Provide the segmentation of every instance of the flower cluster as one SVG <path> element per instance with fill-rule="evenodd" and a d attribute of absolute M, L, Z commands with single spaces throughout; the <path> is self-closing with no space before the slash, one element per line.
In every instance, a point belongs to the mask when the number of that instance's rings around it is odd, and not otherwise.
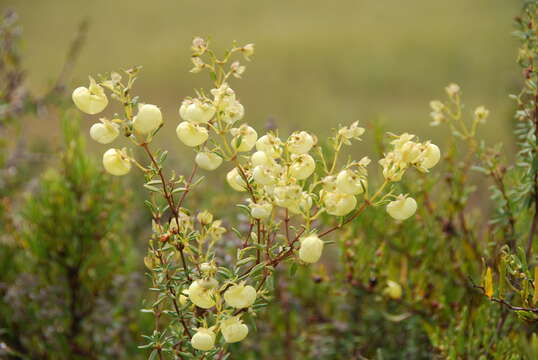
<path fill-rule="evenodd" d="M 327 142 L 329 151 L 319 146 L 318 138 L 310 132 L 301 130 L 281 138 L 277 131 L 260 134 L 245 122 L 245 109 L 229 82 L 232 77 L 239 78 L 245 71 L 244 65 L 232 60 L 234 54 L 242 54 L 247 61 L 253 56 L 254 45 L 234 46 L 218 59 L 205 39 L 195 38 L 191 47 L 194 74 L 207 70 L 215 84 L 209 91 L 197 90 L 195 96 L 185 98 L 179 106 L 179 122 L 176 126 L 176 133 L 181 143 L 194 151 L 195 166 L 190 177 L 166 177 L 163 170 L 167 152 L 150 150 L 152 139 L 165 124 L 159 107 L 141 102 L 130 94 L 140 68 L 127 70 L 125 83 L 119 73 L 112 73 L 98 82 L 91 78 L 89 88 L 77 88 L 73 93 L 73 101 L 81 111 L 92 115 L 102 112 L 108 104 L 105 88 L 124 106 L 124 114 L 102 119 L 90 128 L 90 137 L 101 144 L 111 144 L 122 132 L 135 146 L 143 148 L 149 164 L 144 166 L 128 148 L 111 148 L 102 155 L 105 171 L 117 176 L 126 175 L 131 169 L 133 164 L 144 172 L 146 180 L 145 187 L 152 194 L 147 204 L 153 216 L 153 233 L 145 263 L 152 273 L 153 288 L 158 290 L 158 300 L 149 311 L 157 315 L 155 334 L 148 338 L 148 347 L 158 352 L 163 352 L 164 332 L 159 327 L 158 315 L 164 306 L 180 328 L 174 334 L 189 337 L 192 351 L 223 351 L 225 344 L 242 341 L 250 331 L 243 320 L 265 304 L 272 289 L 267 280 L 276 266 L 284 261 L 296 261 L 302 264 L 316 263 L 321 259 L 325 244 L 322 238 L 352 221 L 368 207 L 388 204 L 385 211 L 396 220 L 405 220 L 414 214 L 417 208 L 415 200 L 405 195 L 393 196 L 390 184 L 400 180 L 406 170 L 413 167 L 426 174 L 440 159 L 440 148 L 429 142 L 417 142 L 414 135 L 394 136 L 391 149 L 380 162 L 385 180 L 374 193 L 369 191 L 368 168 L 371 161 L 368 157 L 344 162 L 340 159 L 344 147 L 359 141 L 365 132 L 358 122 L 337 128 Z M 233 267 L 216 257 L 215 245 L 228 230 L 207 211 L 196 213 L 184 207 L 186 196 L 201 181 L 194 179 L 198 170 L 211 171 L 226 165 L 226 181 L 231 188 L 241 194 L 240 208 L 248 212 L 248 232 L 231 229 L 243 244 L 236 250 L 237 260 Z M 337 218 L 333 227 L 320 230 L 316 221 L 322 215 Z M 156 197 L 166 200 L 167 205 L 164 209 Z"/>
<path fill-rule="evenodd" d="M 430 103 L 431 111 L 430 115 L 432 119 L 431 126 L 437 126 L 443 123 L 448 124 L 454 135 L 460 138 L 467 140 L 474 138 L 476 134 L 477 126 L 480 124 L 484 124 L 489 116 L 489 111 L 483 106 L 479 106 L 474 110 L 472 120 L 469 124 L 464 121 L 463 112 L 463 105 L 461 100 L 462 92 L 459 85 L 453 83 L 444 88 L 448 98 L 448 101 L 444 102 L 437 100 L 432 100 Z"/>
<path fill-rule="evenodd" d="M 415 136 L 405 133 L 396 137 L 391 143 L 393 149 L 384 156 L 379 162 L 383 169 L 383 175 L 387 180 L 395 182 L 400 181 L 406 170 L 411 167 L 414 167 L 421 172 L 427 172 L 439 162 L 440 158 L 440 150 L 436 145 L 429 142 L 421 143 L 413 141 Z"/>

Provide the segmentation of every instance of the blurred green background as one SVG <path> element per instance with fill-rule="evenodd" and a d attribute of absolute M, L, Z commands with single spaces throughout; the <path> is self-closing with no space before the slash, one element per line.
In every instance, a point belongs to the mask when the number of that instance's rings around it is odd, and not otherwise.
<path fill-rule="evenodd" d="M 91 22 L 88 38 L 75 71 L 73 86 L 85 85 L 87 74 L 101 73 L 134 65 L 145 66 L 137 88 L 143 100 L 161 106 L 169 126 L 166 132 L 170 141 L 175 137 L 173 130 L 178 122 L 177 108 L 182 98 L 193 94 L 192 88 L 209 87 L 207 76 L 190 74 L 189 47 L 193 35 L 210 36 L 217 48 L 227 47 L 235 38 L 240 44 L 252 42 L 256 43 L 256 54 L 243 79 L 232 84 L 246 108 L 247 120 L 261 127 L 270 118 L 274 118 L 282 132 L 302 128 L 324 134 L 339 123 L 348 123 L 357 119 L 364 123 L 381 118 L 389 131 L 409 131 L 442 143 L 442 130 L 429 128 L 429 100 L 444 97 L 443 87 L 452 81 L 462 85 L 469 112 L 477 105 L 485 104 L 493 112 L 485 135 L 493 141 L 510 139 L 510 115 L 513 104 L 506 94 L 518 88 L 518 70 L 515 64 L 516 42 L 511 35 L 513 18 L 522 6 L 519 1 L 497 0 L 464 0 L 442 1 L 421 0 L 263 1 L 200 1 L 160 0 L 156 1 L 64 0 L 31 1 L 25 0 L 3 0 L 4 5 L 18 11 L 24 30 L 24 56 L 31 86 L 38 92 L 44 92 L 60 71 L 67 49 L 79 22 L 86 17 Z M 37 124 L 30 129 L 36 134 L 57 137 L 55 119 L 49 124 Z"/>

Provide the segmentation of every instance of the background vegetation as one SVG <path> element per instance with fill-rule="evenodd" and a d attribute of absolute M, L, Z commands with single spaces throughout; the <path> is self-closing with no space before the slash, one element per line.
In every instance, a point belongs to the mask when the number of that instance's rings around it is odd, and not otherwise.
<path fill-rule="evenodd" d="M 364 122 L 383 118 L 392 131 L 405 131 L 411 124 L 422 137 L 433 136 L 436 142 L 443 137 L 426 128 L 427 104 L 433 94 L 450 82 L 460 83 L 471 100 L 494 109 L 493 125 L 486 132 L 498 140 L 511 129 L 506 120 L 514 104 L 506 97 L 506 89 L 517 90 L 517 70 L 513 66 L 515 39 L 511 36 L 513 20 L 520 10 L 520 1 L 489 0 L 437 2 L 418 0 L 404 3 L 398 0 L 378 1 L 341 0 L 335 3 L 308 1 L 245 2 L 238 0 L 217 2 L 162 0 L 150 5 L 143 0 L 123 1 L 96 0 L 91 2 L 56 0 L 41 2 L 5 0 L 3 6 L 16 8 L 25 31 L 24 64 L 29 71 L 29 86 L 39 94 L 45 92 L 61 69 L 68 46 L 80 21 L 87 18 L 90 22 L 88 38 L 74 72 L 76 83 L 85 82 L 87 75 L 142 64 L 144 76 L 137 86 L 142 97 L 163 107 L 164 118 L 175 124 L 179 100 L 204 84 L 203 80 L 189 73 L 190 65 L 188 48 L 194 35 L 211 36 L 216 47 L 224 48 L 232 41 L 257 44 L 256 59 L 236 89 L 246 107 L 248 121 L 262 127 L 269 118 L 274 118 L 284 132 L 301 127 L 324 136 L 330 132 L 330 126 L 357 119 Z M 41 122 L 32 128 L 32 134 L 40 134 Z M 58 137 L 57 131 L 48 131 L 51 137 Z M 171 134 L 168 140 L 177 143 Z"/>

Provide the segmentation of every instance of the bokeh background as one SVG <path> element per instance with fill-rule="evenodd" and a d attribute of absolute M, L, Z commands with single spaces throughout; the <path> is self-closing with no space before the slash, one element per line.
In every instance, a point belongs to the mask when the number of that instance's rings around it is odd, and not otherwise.
<path fill-rule="evenodd" d="M 513 19 L 520 7 L 519 1 L 496 0 L 410 1 L 391 0 L 287 1 L 245 1 L 141 0 L 121 1 L 99 0 L 88 1 L 68 0 L 29 1 L 25 0 L 4 0 L 3 4 L 18 11 L 24 30 L 23 52 L 30 84 L 37 93 L 46 91 L 59 72 L 74 32 L 81 20 L 88 19 L 90 23 L 88 38 L 75 70 L 73 85 L 85 84 L 87 74 L 101 73 L 140 64 L 144 69 L 137 88 L 144 100 L 161 106 L 169 126 L 168 139 L 183 149 L 175 139 L 173 129 L 179 120 L 177 108 L 182 98 L 193 94 L 193 87 L 208 87 L 208 79 L 204 76 L 190 74 L 189 46 L 193 36 L 209 36 L 217 48 L 227 47 L 233 41 L 256 44 L 256 54 L 243 79 L 233 84 L 246 108 L 247 120 L 261 126 L 270 118 L 274 118 L 282 132 L 302 128 L 325 134 L 337 124 L 359 120 L 364 123 L 381 119 L 389 131 L 411 131 L 439 142 L 443 138 L 442 130 L 428 128 L 429 99 L 444 97 L 443 87 L 450 82 L 457 82 L 462 86 L 469 111 L 482 103 L 493 111 L 485 136 L 494 141 L 509 139 L 512 104 L 506 93 L 518 89 L 518 68 L 514 66 L 516 42 L 511 36 Z M 37 136 L 57 137 L 56 124 L 52 121 L 31 126 L 31 131 Z"/>

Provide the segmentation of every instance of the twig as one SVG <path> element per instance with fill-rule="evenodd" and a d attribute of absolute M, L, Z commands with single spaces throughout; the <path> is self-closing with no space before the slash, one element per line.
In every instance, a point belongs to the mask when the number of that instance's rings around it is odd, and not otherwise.
<path fill-rule="evenodd" d="M 162 169 L 157 162 L 155 158 L 151 152 L 147 143 L 139 145 L 145 150 L 147 154 L 154 166 L 157 173 L 161 180 L 164 196 L 172 212 L 178 226 L 180 225 L 179 216 L 179 211 L 175 206 L 174 199 L 169 190 Z M 190 282 L 193 279 L 190 277 L 187 263 L 186 263 L 182 247 L 178 247 L 182 260 L 182 264 L 186 277 Z M 192 175 L 194 177 L 194 170 Z M 183 196 L 182 200 L 185 198 Z"/>
<path fill-rule="evenodd" d="M 492 297 L 490 297 L 485 294 L 485 290 L 483 286 L 476 285 L 472 280 L 473 279 L 469 278 L 473 288 L 475 288 L 481 290 L 482 294 L 487 297 L 490 301 L 498 303 L 510 310 L 515 311 L 519 311 L 528 312 L 536 314 L 538 314 L 538 308 L 529 308 L 525 307 L 515 306 L 509 303 L 503 299 Z"/>

